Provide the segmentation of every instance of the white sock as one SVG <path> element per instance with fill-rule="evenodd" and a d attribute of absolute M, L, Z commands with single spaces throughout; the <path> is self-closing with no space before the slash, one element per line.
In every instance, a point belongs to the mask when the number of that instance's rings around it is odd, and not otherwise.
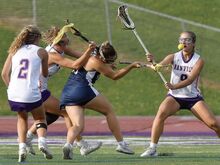
<path fill-rule="evenodd" d="M 24 148 L 26 148 L 26 143 L 19 143 L 19 149 Z"/>
<path fill-rule="evenodd" d="M 125 141 L 121 140 L 123 141 L 119 141 L 118 144 L 121 145 L 126 145 Z"/>
<path fill-rule="evenodd" d="M 38 140 L 38 142 L 41 142 L 46 143 L 46 138 L 44 137 L 39 137 Z"/>
<path fill-rule="evenodd" d="M 155 143 L 150 142 L 150 148 L 157 148 L 157 144 Z"/>
<path fill-rule="evenodd" d="M 35 134 L 34 134 L 30 131 L 28 129 L 27 136 L 27 137 L 34 138 Z"/>
<path fill-rule="evenodd" d="M 73 146 L 71 143 L 67 142 L 66 141 L 65 146 L 67 145 L 67 146 L 72 148 Z"/>

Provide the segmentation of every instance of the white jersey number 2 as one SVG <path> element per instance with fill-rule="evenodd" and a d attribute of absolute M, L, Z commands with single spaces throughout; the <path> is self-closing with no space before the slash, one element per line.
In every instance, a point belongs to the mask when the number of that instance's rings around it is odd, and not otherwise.
<path fill-rule="evenodd" d="M 18 78 L 25 79 L 27 78 L 28 71 L 29 63 L 28 59 L 22 59 L 20 62 L 20 67 L 21 65 L 20 70 L 18 76 Z"/>

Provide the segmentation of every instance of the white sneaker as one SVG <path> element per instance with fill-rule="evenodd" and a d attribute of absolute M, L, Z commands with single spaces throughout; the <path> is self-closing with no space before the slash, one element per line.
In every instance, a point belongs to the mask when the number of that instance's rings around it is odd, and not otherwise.
<path fill-rule="evenodd" d="M 134 151 L 133 151 L 129 148 L 127 143 L 123 142 L 125 143 L 121 144 L 122 143 L 118 144 L 118 145 L 116 149 L 117 152 L 128 154 L 134 154 Z"/>
<path fill-rule="evenodd" d="M 73 159 L 73 156 L 72 145 L 68 143 L 66 143 L 63 148 L 63 159 Z"/>
<path fill-rule="evenodd" d="M 153 157 L 158 156 L 158 154 L 156 150 L 156 148 L 154 148 L 148 147 L 146 151 L 139 156 L 142 157 Z"/>
<path fill-rule="evenodd" d="M 25 162 L 27 155 L 27 153 L 26 148 L 22 148 L 20 149 L 19 150 L 19 157 L 18 162 L 20 163 Z"/>
<path fill-rule="evenodd" d="M 48 148 L 46 142 L 40 141 L 38 143 L 38 147 L 41 152 L 43 153 L 45 158 L 48 159 L 52 159 L 53 157 Z"/>
<path fill-rule="evenodd" d="M 97 141 L 99 142 L 88 143 L 87 141 L 81 140 L 80 142 L 76 142 L 77 147 L 81 148 L 80 149 L 80 152 L 82 156 L 88 155 L 89 154 L 97 150 L 102 146 L 102 142 Z"/>
<path fill-rule="evenodd" d="M 27 154 L 28 153 L 33 155 L 37 155 L 36 154 L 33 148 L 32 141 L 34 138 L 34 136 L 29 136 L 29 134 L 27 134 L 26 141 Z"/>

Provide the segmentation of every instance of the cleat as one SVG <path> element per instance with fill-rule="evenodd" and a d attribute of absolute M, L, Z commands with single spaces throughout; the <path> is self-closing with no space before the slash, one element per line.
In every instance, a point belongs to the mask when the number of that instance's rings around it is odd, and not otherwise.
<path fill-rule="evenodd" d="M 116 147 L 116 151 L 121 153 L 128 154 L 134 154 L 134 151 L 133 151 L 129 148 L 127 143 L 124 142 L 123 144 L 118 144 L 117 149 Z"/>
<path fill-rule="evenodd" d="M 41 152 L 43 153 L 45 158 L 48 159 L 52 159 L 53 157 L 49 150 L 48 149 L 47 144 L 46 146 L 46 142 L 42 142 L 42 141 L 38 143 L 38 147 Z"/>
<path fill-rule="evenodd" d="M 65 159 L 69 160 L 73 159 L 73 155 L 72 146 L 71 144 L 66 143 L 63 148 L 63 159 Z"/>
<path fill-rule="evenodd" d="M 154 157 L 158 156 L 158 154 L 156 150 L 156 148 L 154 148 L 148 147 L 146 151 L 139 156 L 142 157 Z"/>
<path fill-rule="evenodd" d="M 78 145 L 76 146 L 80 148 L 80 152 L 82 156 L 85 156 L 97 150 L 102 146 L 102 142 L 87 143 L 89 142 L 82 140 L 81 141 L 76 143 Z"/>
<path fill-rule="evenodd" d="M 18 162 L 20 163 L 25 162 L 27 155 L 27 153 L 26 148 L 22 148 L 20 149 L 19 150 L 19 157 Z"/>

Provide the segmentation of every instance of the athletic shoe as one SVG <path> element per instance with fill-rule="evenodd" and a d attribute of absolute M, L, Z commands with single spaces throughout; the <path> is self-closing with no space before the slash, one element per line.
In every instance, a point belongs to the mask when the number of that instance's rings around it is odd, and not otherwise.
<path fill-rule="evenodd" d="M 123 142 L 125 143 L 119 143 L 116 149 L 116 151 L 121 153 L 128 154 L 134 154 L 134 151 L 133 151 L 129 148 L 127 143 Z"/>
<path fill-rule="evenodd" d="M 26 142 L 27 153 L 34 155 L 36 155 L 36 154 L 33 148 L 32 141 L 34 137 L 35 136 L 28 136 L 28 135 L 27 133 Z"/>
<path fill-rule="evenodd" d="M 68 143 L 66 143 L 63 148 L 63 159 L 73 159 L 73 156 L 72 145 Z"/>
<path fill-rule="evenodd" d="M 102 146 L 102 142 L 87 143 L 89 142 L 82 140 L 80 142 L 76 142 L 77 147 L 81 148 L 80 149 L 80 152 L 82 156 L 88 155 L 89 154 L 97 150 Z"/>
<path fill-rule="evenodd" d="M 27 155 L 27 153 L 26 148 L 22 148 L 20 149 L 19 150 L 19 157 L 18 162 L 20 163 L 25 162 Z"/>
<path fill-rule="evenodd" d="M 158 154 L 156 150 L 156 148 L 148 147 L 146 151 L 139 156 L 142 157 L 153 157 L 158 156 Z"/>
<path fill-rule="evenodd" d="M 46 142 L 40 141 L 38 143 L 38 147 L 41 152 L 43 153 L 45 158 L 48 159 L 52 159 L 53 157 L 48 148 Z"/>

